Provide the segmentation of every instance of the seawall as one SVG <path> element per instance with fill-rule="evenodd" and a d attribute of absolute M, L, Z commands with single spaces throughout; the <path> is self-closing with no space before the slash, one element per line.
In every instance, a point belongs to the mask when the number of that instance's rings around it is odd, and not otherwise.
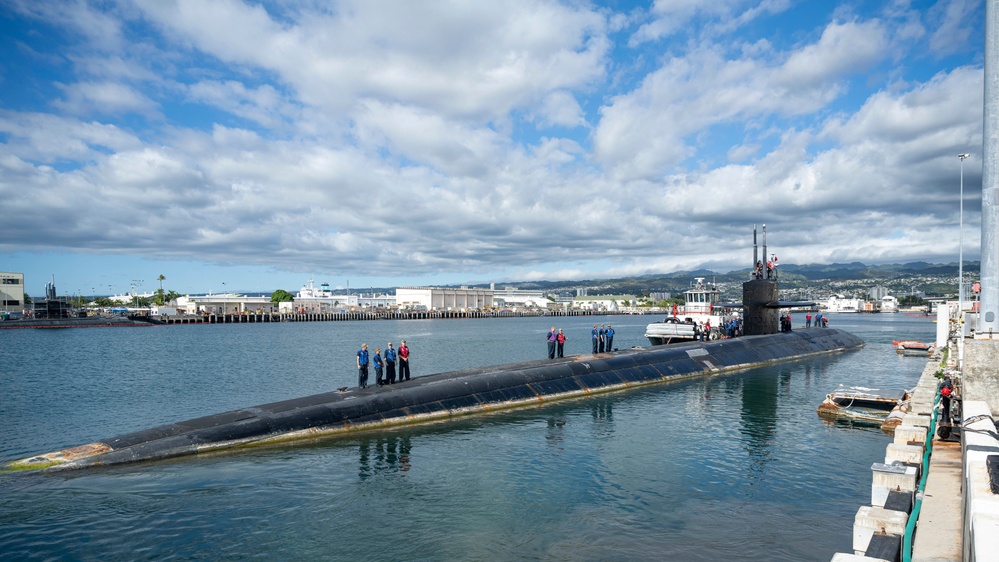
<path fill-rule="evenodd" d="M 993 412 L 985 398 L 997 395 L 994 385 L 984 384 L 985 392 L 976 394 L 968 382 L 980 374 L 995 380 L 998 348 L 993 342 L 969 340 L 965 345 L 975 351 L 966 354 L 963 376 L 958 361 L 958 342 L 951 337 L 946 356 L 932 356 L 913 390 L 909 411 L 895 430 L 893 441 L 886 448 L 884 461 L 872 464 L 871 505 L 859 508 L 854 520 L 852 553 L 836 553 L 832 562 L 890 561 L 917 562 L 998 561 L 999 557 L 999 441 Z M 943 434 L 938 430 L 943 421 L 940 386 L 944 374 L 951 377 L 961 404 L 952 423 Z"/>
<path fill-rule="evenodd" d="M 557 360 L 543 360 L 440 373 L 385 387 L 353 388 L 246 408 L 144 430 L 7 463 L 4 470 L 52 470 L 155 460 L 255 444 L 270 443 L 437 420 L 566 399 L 754 367 L 779 362 L 862 348 L 863 341 L 846 331 L 814 328 L 785 333 L 677 345 L 627 349 L 610 353 L 579 355 Z"/>

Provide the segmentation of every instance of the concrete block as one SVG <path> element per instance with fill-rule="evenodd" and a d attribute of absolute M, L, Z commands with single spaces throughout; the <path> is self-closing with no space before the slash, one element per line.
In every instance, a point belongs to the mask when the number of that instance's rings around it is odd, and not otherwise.
<path fill-rule="evenodd" d="M 911 411 L 903 417 L 902 425 L 909 425 L 927 428 L 929 428 L 931 420 L 929 415 L 922 415 L 914 413 Z"/>
<path fill-rule="evenodd" d="M 866 552 L 872 536 L 876 533 L 887 534 L 904 535 L 905 527 L 908 520 L 908 514 L 877 507 L 862 506 L 855 517 L 853 537 L 853 546 L 855 554 L 862 554 Z"/>
<path fill-rule="evenodd" d="M 910 403 L 910 407 L 909 412 L 914 415 L 925 417 L 928 419 L 933 409 L 933 402 L 936 397 L 929 396 L 925 396 L 931 393 L 922 393 L 914 394 L 913 398 Z"/>
<path fill-rule="evenodd" d="M 890 562 L 883 559 L 872 558 L 862 555 L 842 553 L 835 553 L 830 562 Z"/>
<path fill-rule="evenodd" d="M 992 514 L 972 514 L 971 535 L 973 547 L 975 555 L 974 560 L 981 561 L 996 560 L 999 555 L 999 516 Z"/>
<path fill-rule="evenodd" d="M 893 490 L 889 492 L 888 497 L 883 506 L 879 506 L 890 510 L 901 511 L 907 513 L 911 513 L 913 506 L 913 501 L 914 493 L 912 492 Z"/>
<path fill-rule="evenodd" d="M 963 381 L 964 400 L 982 401 L 986 403 L 990 412 L 996 412 L 999 416 L 999 371 L 996 367 L 999 362 L 999 333 L 994 340 L 970 340 L 965 342 L 964 360 L 965 364 Z"/>
<path fill-rule="evenodd" d="M 916 489 L 918 472 L 915 467 L 896 464 L 888 464 L 874 463 L 871 468 L 872 472 L 872 486 L 871 505 L 879 507 L 883 507 L 890 492 L 896 490 L 912 492 Z"/>
<path fill-rule="evenodd" d="M 962 404 L 966 428 L 976 430 L 963 432 L 962 448 L 964 471 L 965 520 L 972 523 L 965 528 L 965 552 L 970 556 L 969 549 L 977 555 L 977 560 L 995 560 L 995 554 L 999 549 L 999 495 L 992 493 L 990 480 L 987 468 L 987 458 L 991 455 L 999 454 L 999 443 L 989 435 L 981 432 L 995 430 L 994 422 L 990 415 L 991 410 L 988 404 L 983 401 L 967 401 Z M 989 557 L 982 557 L 983 553 L 988 553 Z"/>
<path fill-rule="evenodd" d="M 888 464 L 897 461 L 902 463 L 921 464 L 923 460 L 924 448 L 922 445 L 901 445 L 894 443 L 889 443 L 886 449 L 885 463 Z"/>
<path fill-rule="evenodd" d="M 896 427 L 894 433 L 894 443 L 903 445 L 912 442 L 921 443 L 925 444 L 928 427 L 905 425 L 903 424 Z"/>
<path fill-rule="evenodd" d="M 875 533 L 871 538 L 870 542 L 865 552 L 866 556 L 882 559 L 891 560 L 899 560 L 902 547 L 902 536 L 894 534 L 885 534 Z"/>

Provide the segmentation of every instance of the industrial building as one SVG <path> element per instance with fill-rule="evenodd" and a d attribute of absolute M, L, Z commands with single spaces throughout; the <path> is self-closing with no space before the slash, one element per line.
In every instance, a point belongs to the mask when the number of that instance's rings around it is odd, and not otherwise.
<path fill-rule="evenodd" d="M 24 278 L 23 273 L 4 272 L 0 272 L 0 312 L 7 313 L 21 313 L 25 307 L 24 296 Z"/>
<path fill-rule="evenodd" d="M 436 310 L 479 310 L 494 307 L 494 293 L 493 289 L 467 288 L 406 287 L 396 289 L 396 304 L 401 309 Z"/>

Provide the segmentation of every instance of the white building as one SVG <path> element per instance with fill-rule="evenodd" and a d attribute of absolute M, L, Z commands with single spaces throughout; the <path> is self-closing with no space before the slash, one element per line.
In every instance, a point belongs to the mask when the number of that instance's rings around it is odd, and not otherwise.
<path fill-rule="evenodd" d="M 0 272 L 0 312 L 6 313 L 13 312 L 22 313 L 25 307 L 24 296 L 24 278 L 23 273 L 4 272 Z"/>
<path fill-rule="evenodd" d="M 147 299 L 152 300 L 156 295 L 157 293 L 147 292 L 142 294 L 132 293 L 127 293 L 120 295 L 115 294 L 108 297 L 110 301 L 128 305 L 129 304 L 135 304 L 138 299 Z"/>
<path fill-rule="evenodd" d="M 231 314 L 254 313 L 267 313 L 276 312 L 277 308 L 271 301 L 269 296 L 249 296 L 232 293 L 212 294 L 200 296 L 181 296 L 176 299 L 176 307 L 178 311 L 187 314 Z"/>
<path fill-rule="evenodd" d="M 884 295 L 880 300 L 881 304 L 880 311 L 886 313 L 894 313 L 898 312 L 899 307 L 897 298 L 893 296 L 889 295 Z"/>
<path fill-rule="evenodd" d="M 477 310 L 494 307 L 493 289 L 469 288 L 404 287 L 396 289 L 396 304 L 401 309 L 440 310 Z"/>
<path fill-rule="evenodd" d="M 150 316 L 156 317 L 161 316 L 176 316 L 178 313 L 178 307 L 160 306 L 153 305 L 149 308 L 149 312 Z"/>
<path fill-rule="evenodd" d="M 335 294 L 328 283 L 324 282 L 318 288 L 314 286 L 312 278 L 308 283 L 302 287 L 295 297 L 294 308 L 295 312 L 312 313 L 321 313 L 358 307 L 360 304 L 358 295 L 344 294 Z"/>
<path fill-rule="evenodd" d="M 572 303 L 572 307 L 586 310 L 593 310 L 616 311 L 622 308 L 632 306 L 635 299 L 632 295 L 595 295 L 591 296 L 578 296 L 573 298 Z"/>
<path fill-rule="evenodd" d="M 826 311 L 832 313 L 854 313 L 863 311 L 865 307 L 863 299 L 846 298 L 841 295 L 834 295 L 828 298 L 824 306 Z"/>
<path fill-rule="evenodd" d="M 375 308 L 379 309 L 386 308 L 395 308 L 396 304 L 396 296 L 387 294 L 371 294 L 369 295 L 359 294 L 357 300 L 358 305 L 362 308 Z"/>
<path fill-rule="evenodd" d="M 878 301 L 889 295 L 889 288 L 882 286 L 875 286 L 869 290 L 868 294 L 870 299 Z"/>
<path fill-rule="evenodd" d="M 548 307 L 551 303 L 544 295 L 543 291 L 539 290 L 525 290 L 512 287 L 505 287 L 505 288 L 493 291 L 493 301 L 497 307 L 539 307 L 544 308 Z"/>

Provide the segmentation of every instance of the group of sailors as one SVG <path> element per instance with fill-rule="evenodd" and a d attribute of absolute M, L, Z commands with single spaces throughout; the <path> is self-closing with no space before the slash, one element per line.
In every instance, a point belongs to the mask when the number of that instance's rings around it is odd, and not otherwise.
<path fill-rule="evenodd" d="M 780 332 L 792 332 L 792 319 L 790 313 L 781 313 L 780 318 Z"/>
<path fill-rule="evenodd" d="M 743 324 L 741 318 L 733 316 L 724 320 L 721 325 L 716 331 L 719 338 L 731 338 L 738 337 L 743 335 Z M 697 341 L 708 341 L 712 339 L 711 333 L 713 328 L 709 320 L 702 322 L 695 322 L 691 321 L 694 325 L 694 339 Z"/>
<path fill-rule="evenodd" d="M 753 273 L 753 277 L 756 279 L 764 279 L 764 267 L 765 269 L 765 277 L 768 279 L 776 279 L 777 275 L 777 269 L 778 259 L 776 255 L 772 254 L 770 259 L 764 264 L 762 260 L 758 260 Z"/>
<path fill-rule="evenodd" d="M 362 344 L 361 348 L 357 353 L 358 380 L 360 388 L 366 388 L 368 383 L 369 365 L 374 365 L 377 386 L 382 386 L 410 380 L 410 351 L 405 340 L 401 340 L 398 350 L 394 350 L 392 342 L 388 342 L 383 358 L 381 348 L 376 348 L 373 356 L 369 355 L 367 343 Z M 396 366 L 398 362 L 398 380 L 396 380 Z"/>
<path fill-rule="evenodd" d="M 604 353 L 613 350 L 612 344 L 615 333 L 610 324 L 605 325 L 601 324 L 599 327 L 595 324 L 591 332 L 592 348 L 592 353 Z"/>
<path fill-rule="evenodd" d="M 615 332 L 610 324 L 600 325 L 595 324 L 591 332 L 592 348 L 592 353 L 602 353 L 612 351 Z M 548 348 L 548 358 L 551 359 L 564 357 L 564 345 L 567 337 L 561 328 L 556 329 L 553 325 L 546 336 L 546 340 Z"/>
<path fill-rule="evenodd" d="M 546 338 L 548 349 L 548 358 L 551 359 L 564 357 L 564 345 L 566 340 L 566 336 L 561 328 L 559 328 L 556 333 L 556 328 L 552 326 L 546 336 Z"/>
<path fill-rule="evenodd" d="M 817 312 L 814 318 L 814 327 L 826 327 L 828 323 L 828 319 L 823 316 L 821 312 Z M 806 313 L 806 328 L 812 327 L 813 322 L 813 318 L 811 313 Z"/>

